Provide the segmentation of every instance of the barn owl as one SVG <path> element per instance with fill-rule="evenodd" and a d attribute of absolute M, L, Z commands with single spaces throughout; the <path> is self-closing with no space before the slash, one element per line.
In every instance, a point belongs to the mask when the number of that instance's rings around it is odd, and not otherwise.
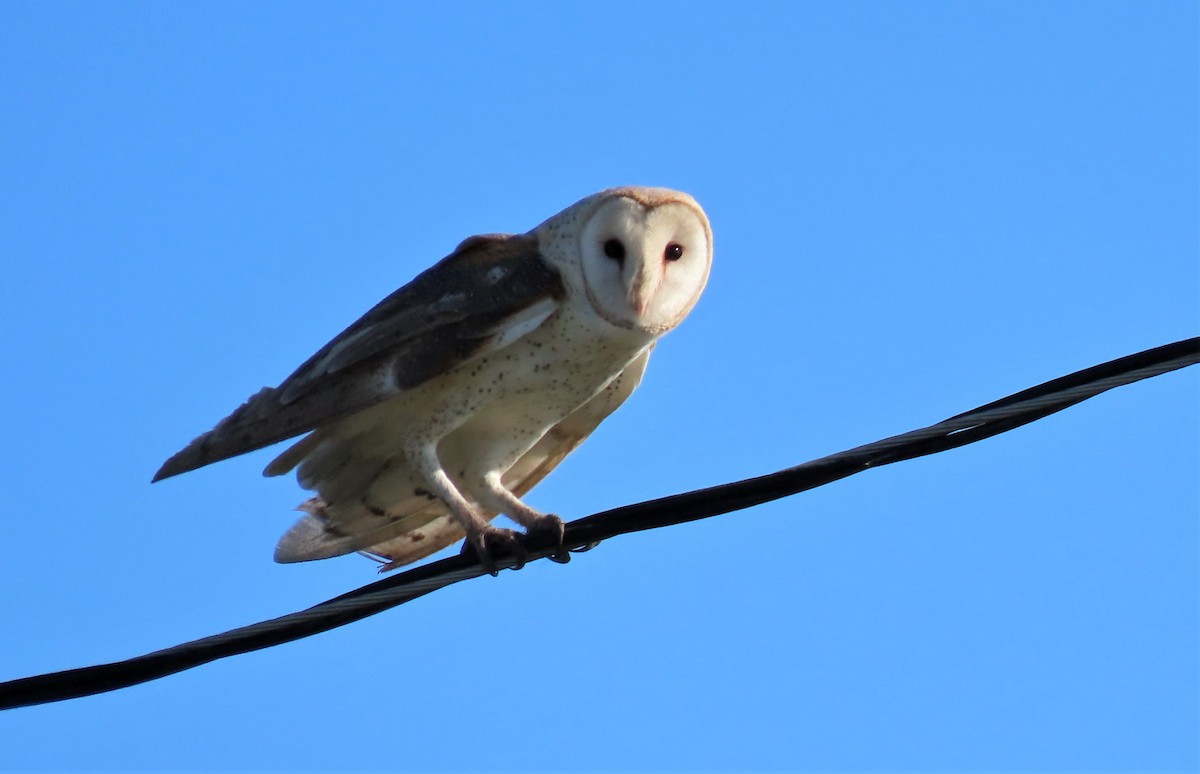
<path fill-rule="evenodd" d="M 278 476 L 296 469 L 300 485 L 316 494 L 299 508 L 306 514 L 277 543 L 275 561 L 296 562 L 361 552 L 381 560 L 387 570 L 412 562 L 464 538 L 492 573 L 495 553 L 525 557 L 518 534 L 490 523 L 501 512 L 531 533 L 548 533 L 562 545 L 563 521 L 532 508 L 520 499 L 586 438 L 638 386 L 657 338 L 677 326 L 693 307 L 706 284 L 712 259 L 712 232 L 704 211 L 690 195 L 662 188 L 623 187 L 588 196 L 523 235 L 486 235 L 467 238 L 454 252 L 382 301 L 309 359 L 276 388 L 264 388 L 213 428 L 166 461 L 154 477 L 156 481 L 307 433 L 268 465 L 263 475 Z"/>

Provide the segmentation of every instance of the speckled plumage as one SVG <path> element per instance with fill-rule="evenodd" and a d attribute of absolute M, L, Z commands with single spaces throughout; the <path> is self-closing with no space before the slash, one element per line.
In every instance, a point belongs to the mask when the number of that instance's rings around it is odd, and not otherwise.
<path fill-rule="evenodd" d="M 561 530 L 561 520 L 528 507 L 520 499 L 626 399 L 639 382 L 654 342 L 688 313 L 705 285 L 711 260 L 711 232 L 703 212 L 690 196 L 665 189 L 621 188 L 587 197 L 524 235 L 472 237 L 447 258 L 389 297 L 321 350 L 277 388 L 264 390 L 164 464 L 156 480 L 311 431 L 267 467 L 266 475 L 279 475 L 297 467 L 299 483 L 317 494 L 300 508 L 307 513 L 279 542 L 277 561 L 300 561 L 362 551 L 381 557 L 390 568 L 414 561 L 467 535 L 486 561 L 493 543 L 512 543 L 512 533 L 488 524 L 500 512 L 531 530 Z"/>

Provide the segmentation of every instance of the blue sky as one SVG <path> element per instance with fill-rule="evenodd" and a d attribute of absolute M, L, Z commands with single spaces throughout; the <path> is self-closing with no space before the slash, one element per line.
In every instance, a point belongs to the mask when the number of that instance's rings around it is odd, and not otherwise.
<path fill-rule="evenodd" d="M 0 9 L 0 248 L 4 536 L 0 543 L 0 679 L 116 660 L 302 608 L 375 579 L 373 564 L 356 557 L 279 567 L 270 554 L 303 494 L 292 480 L 259 477 L 270 449 L 150 487 L 159 463 L 263 385 L 273 384 L 371 305 L 474 233 L 525 230 L 590 192 L 621 183 L 672 186 L 696 195 L 712 219 L 717 255 L 709 288 L 691 317 L 659 346 L 641 390 L 528 499 L 567 516 L 770 471 L 929 423 L 1066 372 L 1198 333 L 1197 5 L 1168 2 L 661 3 L 5 3 Z M 0 769 L 680 770 L 1182 770 L 1200 766 L 1199 376 L 1193 369 L 1129 387 L 976 446 L 879 470 L 748 512 L 613 541 L 565 566 L 541 564 L 458 586 L 337 631 L 115 693 L 0 715 Z"/>

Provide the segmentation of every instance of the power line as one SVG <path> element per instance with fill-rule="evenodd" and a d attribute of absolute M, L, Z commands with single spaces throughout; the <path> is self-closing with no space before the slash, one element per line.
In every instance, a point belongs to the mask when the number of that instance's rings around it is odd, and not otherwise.
<path fill-rule="evenodd" d="M 763 476 L 612 509 L 568 523 L 563 543 L 576 551 L 623 534 L 674 525 L 739 510 L 812 489 L 868 469 L 952 449 L 996 435 L 1044 417 L 1106 391 L 1200 362 L 1200 338 L 1192 338 L 1117 359 L 1032 387 L 931 426 L 870 443 Z M 487 574 L 473 552 L 433 562 L 359 588 L 305 610 L 122 661 L 0 682 L 0 710 L 98 694 L 152 680 L 230 656 L 270 647 L 332 629 L 375 614 L 455 583 Z M 527 545 L 528 561 L 551 557 L 559 548 L 534 542 Z M 497 568 L 513 567 L 513 559 L 497 558 Z"/>

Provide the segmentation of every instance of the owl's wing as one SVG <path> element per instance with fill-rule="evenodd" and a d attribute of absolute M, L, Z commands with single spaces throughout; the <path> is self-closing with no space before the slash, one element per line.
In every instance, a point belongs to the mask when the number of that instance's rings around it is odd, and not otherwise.
<path fill-rule="evenodd" d="M 383 300 L 304 363 L 276 388 L 264 388 L 212 429 L 166 461 L 154 477 L 155 481 L 273 444 L 364 409 L 421 384 L 469 360 L 501 348 L 535 329 L 556 310 L 564 291 L 558 272 L 540 256 L 536 239 L 528 235 L 486 235 L 466 239 L 453 253 Z"/>
<path fill-rule="evenodd" d="M 325 517 L 316 503 L 302 508 L 309 512 L 281 539 L 276 551 L 276 561 L 292 562 L 326 558 L 359 551 L 381 558 L 387 562 L 383 569 L 388 570 L 411 563 L 463 539 L 465 533 L 458 523 L 447 515 L 444 505 L 418 497 L 393 507 L 389 517 L 377 517 L 379 526 L 374 529 L 358 527 L 353 534 L 347 534 L 335 521 Z M 646 368 L 652 345 L 632 362 L 597 395 L 559 422 L 504 475 L 504 484 L 519 497 L 523 496 L 546 476 L 604 420 L 624 402 L 639 384 Z"/>

